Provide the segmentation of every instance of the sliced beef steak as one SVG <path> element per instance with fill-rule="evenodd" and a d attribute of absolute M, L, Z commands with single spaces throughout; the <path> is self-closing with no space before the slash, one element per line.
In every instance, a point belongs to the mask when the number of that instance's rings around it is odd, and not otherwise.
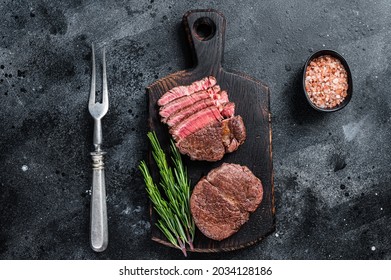
<path fill-rule="evenodd" d="M 184 108 L 192 105 L 197 102 L 201 100 L 205 100 L 210 99 L 217 100 L 221 99 L 220 90 L 220 86 L 214 86 L 214 87 L 188 95 L 180 97 L 181 98 L 176 99 L 160 108 L 159 113 L 162 118 L 162 122 L 166 122 L 167 118 Z M 228 100 L 228 97 L 225 98 Z"/>
<path fill-rule="evenodd" d="M 228 93 L 221 89 L 214 77 L 210 76 L 195 82 L 188 86 L 182 86 L 176 87 L 167 92 L 158 100 L 159 110 L 161 121 L 169 126 L 169 131 L 181 153 L 189 155 L 192 160 L 199 160 L 216 161 L 221 159 L 225 153 L 229 153 L 235 151 L 246 140 L 246 130 L 241 116 L 234 116 L 235 112 L 235 103 L 229 102 Z"/>
<path fill-rule="evenodd" d="M 223 143 L 226 148 L 226 152 L 229 153 L 235 151 L 239 146 L 239 145 L 243 144 L 246 138 L 246 130 L 242 119 L 241 116 L 236 116 L 229 119 L 226 119 L 221 122 L 222 130 L 222 141 Z"/>
<path fill-rule="evenodd" d="M 167 125 L 171 127 L 179 123 L 183 120 L 187 118 L 201 110 L 208 107 L 217 107 L 221 113 L 225 117 L 227 114 L 227 109 L 224 107 L 230 107 L 232 103 L 228 102 L 228 98 L 227 94 L 220 94 L 224 92 L 217 94 L 210 98 L 203 99 L 191 104 L 191 105 L 183 108 L 183 107 L 179 110 L 170 115 L 166 121 Z M 229 110 L 231 114 L 232 112 L 231 117 L 233 115 L 231 107 Z"/>
<path fill-rule="evenodd" d="M 224 116 L 222 117 L 230 118 L 228 117 L 233 117 L 235 112 L 235 104 L 233 102 L 229 102 L 225 104 L 224 105 L 222 109 L 221 114 Z"/>
<path fill-rule="evenodd" d="M 211 123 L 216 123 L 220 122 L 223 118 L 221 115 L 219 110 L 215 107 L 208 107 L 196 113 L 187 118 L 175 126 L 170 129 L 170 132 L 176 142 L 188 136 L 201 129 L 207 125 Z"/>
<path fill-rule="evenodd" d="M 204 235 L 212 239 L 220 241 L 230 236 L 238 231 L 242 225 L 248 221 L 251 212 L 255 211 L 261 203 L 263 196 L 263 187 L 261 181 L 245 166 L 225 163 L 219 167 L 210 171 L 208 175 L 200 180 L 194 188 L 190 200 L 191 213 L 198 228 Z"/>
<path fill-rule="evenodd" d="M 186 95 L 190 95 L 196 92 L 201 91 L 214 86 L 217 82 L 215 78 L 216 77 L 211 76 L 207 77 L 206 77 L 201 80 L 195 82 L 188 86 L 181 86 L 175 87 L 170 90 L 163 95 L 158 101 L 158 106 L 162 106 L 178 98 Z"/>
<path fill-rule="evenodd" d="M 236 116 L 229 119 L 225 119 L 219 122 L 217 121 L 213 122 L 182 139 L 178 140 L 176 144 L 180 152 L 189 156 L 193 160 L 217 161 L 223 158 L 225 153 L 234 151 L 240 145 L 245 141 L 246 135 L 245 127 L 240 116 Z"/>

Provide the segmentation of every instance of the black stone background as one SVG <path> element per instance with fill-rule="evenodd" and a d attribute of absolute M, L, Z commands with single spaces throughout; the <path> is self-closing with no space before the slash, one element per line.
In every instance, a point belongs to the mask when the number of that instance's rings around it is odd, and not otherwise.
<path fill-rule="evenodd" d="M 391 39 L 391 2 L 387 0 L 373 1 L 302 0 L 250 1 L 141 1 L 45 0 L 29 1 L 0 1 L 0 134 L 0 259 L 183 259 L 180 252 L 151 241 L 147 199 L 137 165 L 147 154 L 147 98 L 144 88 L 156 79 L 193 65 L 181 24 L 182 15 L 188 10 L 198 8 L 214 8 L 226 14 L 227 25 L 224 67 L 247 73 L 270 85 L 273 129 L 273 147 L 277 230 L 260 243 L 239 251 L 217 254 L 190 254 L 189 259 L 391 259 L 391 177 L 390 173 Z M 97 45 L 97 59 L 101 58 L 102 47 L 106 45 L 110 96 L 110 110 L 103 123 L 105 140 L 110 243 L 105 253 L 95 254 L 89 247 L 89 213 L 91 170 L 90 155 L 93 124 L 87 109 L 90 81 L 91 42 Z M 313 111 L 303 100 L 300 89 L 300 77 L 305 60 L 315 51 L 324 48 L 334 49 L 344 55 L 353 73 L 354 89 L 352 101 L 341 111 L 329 115 Z"/>

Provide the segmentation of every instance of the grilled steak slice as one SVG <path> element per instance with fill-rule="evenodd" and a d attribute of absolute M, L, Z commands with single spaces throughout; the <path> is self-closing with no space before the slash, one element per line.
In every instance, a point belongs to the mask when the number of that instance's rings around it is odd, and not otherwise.
<path fill-rule="evenodd" d="M 178 98 L 186 95 L 190 95 L 196 92 L 201 91 L 214 86 L 217 82 L 215 78 L 212 76 L 208 76 L 210 77 L 206 77 L 201 80 L 195 82 L 188 86 L 181 86 L 175 87 L 170 90 L 163 95 L 158 101 L 158 106 L 162 106 Z"/>
<path fill-rule="evenodd" d="M 222 116 L 226 118 L 229 118 L 234 116 L 235 110 L 235 104 L 233 102 L 229 102 L 225 104 L 224 105 L 224 106 L 221 112 Z"/>
<path fill-rule="evenodd" d="M 228 102 L 228 98 L 227 94 L 223 91 L 215 95 L 210 98 L 200 100 L 182 109 L 177 111 L 169 116 L 166 122 L 169 127 L 175 126 L 180 122 L 201 110 L 205 108 L 210 107 L 216 106 L 222 114 L 227 114 L 226 106 L 231 107 L 230 103 Z"/>
<path fill-rule="evenodd" d="M 176 142 L 188 136 L 201 129 L 207 125 L 211 123 L 218 123 L 223 119 L 217 107 L 208 107 L 196 113 L 187 118 L 175 126 L 170 129 L 170 133 L 173 137 Z"/>
<path fill-rule="evenodd" d="M 227 153 L 235 151 L 246 140 L 246 130 L 241 116 L 235 116 L 235 104 L 229 101 L 228 94 L 225 90 L 221 91 L 220 86 L 216 84 L 216 78 L 210 76 L 186 86 L 178 86 L 165 93 L 157 102 L 160 107 L 159 112 L 162 122 L 167 124 L 169 128 L 169 132 L 175 141 L 177 146 L 182 154 L 187 154 L 192 160 L 200 160 L 215 161 L 219 160 Z"/>
<path fill-rule="evenodd" d="M 222 130 L 222 141 L 224 145 L 226 148 L 226 152 L 229 153 L 234 151 L 237 150 L 240 145 L 243 144 L 246 138 L 246 130 L 242 119 L 241 116 L 236 116 L 229 119 L 226 119 L 221 122 Z"/>
<path fill-rule="evenodd" d="M 191 212 L 198 229 L 206 236 L 212 239 L 220 241 L 230 236 L 238 231 L 242 225 L 248 221 L 251 212 L 253 212 L 257 209 L 263 198 L 263 189 L 261 181 L 245 166 L 225 163 L 219 167 L 210 171 L 208 175 L 200 180 L 194 188 L 191 196 L 190 203 Z"/>
<path fill-rule="evenodd" d="M 201 100 L 210 98 L 215 99 L 219 99 L 220 97 L 219 93 L 220 91 L 220 87 L 218 86 L 214 86 L 214 87 L 206 89 L 206 90 L 196 92 L 190 95 L 186 95 L 176 99 L 160 108 L 159 113 L 162 118 L 162 122 L 165 122 L 168 117 L 174 113 L 182 109 L 195 103 L 196 102 Z"/>
<path fill-rule="evenodd" d="M 177 141 L 176 145 L 181 153 L 189 156 L 193 160 L 217 161 L 223 158 L 224 154 L 226 153 L 235 151 L 245 140 L 246 136 L 246 131 L 241 116 L 236 116 L 229 119 L 222 120 L 221 122 L 213 122 L 182 139 Z"/>

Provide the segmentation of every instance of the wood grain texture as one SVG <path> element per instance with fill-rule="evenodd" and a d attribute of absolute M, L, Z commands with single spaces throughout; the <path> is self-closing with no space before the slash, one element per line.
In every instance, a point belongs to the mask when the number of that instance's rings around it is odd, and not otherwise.
<path fill-rule="evenodd" d="M 211 252 L 228 251 L 246 247 L 259 241 L 275 230 L 274 190 L 273 181 L 271 120 L 270 107 L 270 95 L 268 87 L 264 84 L 244 74 L 226 71 L 222 66 L 224 47 L 224 36 L 226 25 L 226 20 L 222 14 L 213 10 L 194 10 L 186 13 L 183 18 L 183 22 L 196 63 L 195 68 L 177 72 L 159 80 L 147 87 L 147 93 L 149 97 L 149 123 L 150 129 L 156 131 L 163 147 L 167 152 L 170 137 L 167 126 L 160 122 L 157 101 L 164 93 L 173 87 L 180 85 L 187 85 L 206 76 L 212 75 L 216 77 L 221 88 L 228 91 L 230 101 L 236 104 L 236 115 L 242 115 L 247 131 L 247 138 L 244 144 L 236 151 L 230 154 L 226 154 L 222 160 L 214 163 L 199 161 L 192 161 L 184 155 L 184 162 L 188 169 L 192 185 L 193 187 L 202 176 L 206 175 L 209 171 L 225 162 L 241 164 L 249 167 L 256 176 L 261 179 L 264 189 L 264 195 L 262 203 L 256 211 L 250 215 L 250 219 L 236 234 L 220 242 L 209 239 L 197 230 L 194 244 L 196 252 Z M 170 244 L 159 230 L 154 226 L 156 219 L 154 212 L 151 208 L 152 232 L 152 239 L 160 243 L 170 246 Z M 157 171 L 149 155 L 153 176 L 157 179 Z"/>

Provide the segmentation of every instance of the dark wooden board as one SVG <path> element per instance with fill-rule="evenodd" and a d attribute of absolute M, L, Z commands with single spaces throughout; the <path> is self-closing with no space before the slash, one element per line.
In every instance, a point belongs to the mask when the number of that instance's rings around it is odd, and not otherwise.
<path fill-rule="evenodd" d="M 275 221 L 272 152 L 272 141 L 270 103 L 270 95 L 268 87 L 264 84 L 244 74 L 229 72 L 222 68 L 222 61 L 224 46 L 224 34 L 226 26 L 226 20 L 222 14 L 213 10 L 194 10 L 186 13 L 183 18 L 184 26 L 194 55 L 197 62 L 194 68 L 178 72 L 161 79 L 147 87 L 147 92 L 149 96 L 149 121 L 150 129 L 156 132 L 164 148 L 168 151 L 168 145 L 170 137 L 167 126 L 161 123 L 158 113 L 157 100 L 168 90 L 179 85 L 187 85 L 206 76 L 212 75 L 216 77 L 221 88 L 228 91 L 229 99 L 236 104 L 236 115 L 242 115 L 247 131 L 247 140 L 235 153 L 226 154 L 222 160 L 214 163 L 199 161 L 191 161 L 186 155 L 184 159 L 193 186 L 212 169 L 220 165 L 224 162 L 237 163 L 249 167 L 256 176 L 261 179 L 264 189 L 263 201 L 257 210 L 251 214 L 250 219 L 238 232 L 229 238 L 219 242 L 208 239 L 197 230 L 194 244 L 196 252 L 213 252 L 235 250 L 255 243 L 275 230 Z M 152 239 L 160 243 L 170 246 L 164 236 L 154 224 L 157 220 L 154 212 L 151 208 L 152 230 Z M 156 168 L 153 173 L 157 179 Z"/>

